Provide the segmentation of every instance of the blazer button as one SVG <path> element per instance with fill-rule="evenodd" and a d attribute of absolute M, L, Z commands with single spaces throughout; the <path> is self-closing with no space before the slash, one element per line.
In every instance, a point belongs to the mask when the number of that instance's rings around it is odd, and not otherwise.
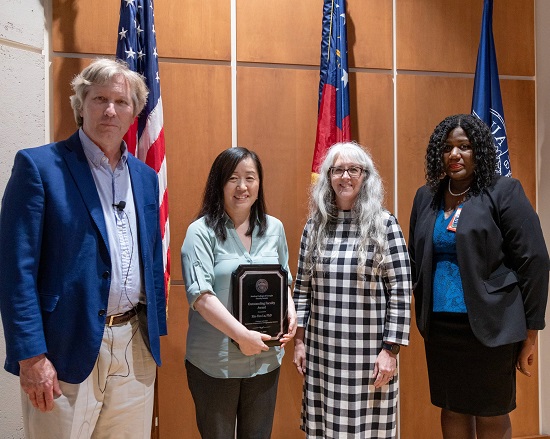
<path fill-rule="evenodd" d="M 106 310 L 105 309 L 101 309 L 100 311 L 99 309 L 98 315 L 101 317 L 105 315 L 106 314 Z"/>
<path fill-rule="evenodd" d="M 102 275 L 103 279 L 108 279 L 110 277 L 110 273 L 109 271 L 105 271 Z"/>

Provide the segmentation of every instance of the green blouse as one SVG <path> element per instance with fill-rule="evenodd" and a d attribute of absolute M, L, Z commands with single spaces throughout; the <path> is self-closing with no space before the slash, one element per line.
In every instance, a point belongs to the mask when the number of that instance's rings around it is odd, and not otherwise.
<path fill-rule="evenodd" d="M 231 311 L 231 274 L 240 264 L 280 264 L 288 273 L 288 282 L 290 287 L 292 279 L 288 265 L 288 249 L 283 224 L 275 217 L 267 216 L 267 230 L 262 237 L 257 235 L 258 227 L 254 228 L 250 253 L 245 249 L 230 218 L 226 216 L 226 227 L 227 239 L 221 243 L 215 235 L 214 230 L 207 226 L 203 218 L 198 219 L 189 226 L 181 251 L 181 259 L 188 300 L 190 305 L 187 341 L 186 359 L 211 377 L 226 378 L 244 378 L 267 373 L 280 366 L 285 351 L 277 346 L 259 354 L 245 357 L 226 335 L 208 323 L 194 308 L 194 303 L 200 295 L 206 292 L 212 292 L 227 309 Z"/>

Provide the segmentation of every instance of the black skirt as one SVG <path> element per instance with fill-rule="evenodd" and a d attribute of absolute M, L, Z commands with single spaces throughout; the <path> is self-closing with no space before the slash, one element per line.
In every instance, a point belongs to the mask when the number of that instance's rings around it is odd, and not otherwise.
<path fill-rule="evenodd" d="M 522 342 L 495 347 L 488 347 L 479 342 L 472 331 L 466 314 L 454 313 L 432 313 L 430 324 L 429 336 L 425 343 L 431 398 L 431 402 L 436 406 L 459 413 L 477 416 L 496 416 L 506 414 L 516 408 L 516 362 Z"/>

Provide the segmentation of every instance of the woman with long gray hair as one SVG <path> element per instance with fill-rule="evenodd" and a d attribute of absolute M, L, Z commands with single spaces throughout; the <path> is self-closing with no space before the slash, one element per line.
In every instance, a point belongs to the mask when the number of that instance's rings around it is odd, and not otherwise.
<path fill-rule="evenodd" d="M 392 438 L 396 436 L 397 372 L 397 356 L 400 345 L 409 344 L 411 277 L 407 250 L 401 229 L 395 217 L 382 207 L 383 191 L 380 177 L 369 155 L 356 143 L 339 143 L 332 146 L 322 164 L 319 178 L 312 191 L 309 217 L 302 235 L 294 297 L 298 318 L 298 327 L 295 338 L 294 363 L 299 373 L 305 377 L 302 410 L 302 427 L 308 438 Z"/>

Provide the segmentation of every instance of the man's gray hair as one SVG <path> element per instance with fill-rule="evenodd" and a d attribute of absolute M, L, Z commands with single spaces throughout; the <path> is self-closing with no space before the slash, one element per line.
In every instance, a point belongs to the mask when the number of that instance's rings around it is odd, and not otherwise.
<path fill-rule="evenodd" d="M 75 120 L 79 128 L 83 126 L 83 122 L 81 114 L 84 101 L 92 85 L 103 85 L 110 81 L 112 78 L 120 75 L 124 78 L 129 86 L 134 110 L 134 117 L 140 114 L 146 103 L 149 91 L 145 83 L 144 77 L 138 73 L 131 70 L 123 61 L 104 58 L 99 58 L 95 60 L 80 73 L 74 77 L 71 83 L 72 88 L 75 94 L 70 97 L 71 105 L 73 109 Z"/>

